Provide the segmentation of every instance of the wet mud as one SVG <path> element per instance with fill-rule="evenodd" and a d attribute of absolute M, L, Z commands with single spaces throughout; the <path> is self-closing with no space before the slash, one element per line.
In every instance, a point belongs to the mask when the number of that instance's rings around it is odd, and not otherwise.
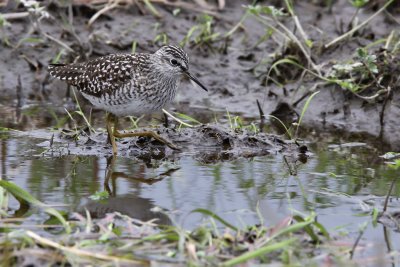
<path fill-rule="evenodd" d="M 99 9 L 81 3 L 88 1 L 64 1 L 43 1 L 45 9 L 27 12 L 25 8 L 10 0 L 0 4 L 1 15 L 24 14 L 18 18 L 8 19 L 8 25 L 0 25 L 0 114 L 1 168 L 4 178 L 15 182 L 45 202 L 67 203 L 78 219 L 84 221 L 88 212 L 106 225 L 111 217 L 129 216 L 142 221 L 154 220 L 163 225 L 173 225 L 177 218 L 185 218 L 194 208 L 205 207 L 231 221 L 241 218 L 258 224 L 260 210 L 268 225 L 274 225 L 296 210 L 303 212 L 317 212 L 319 222 L 331 229 L 344 229 L 343 225 L 350 225 L 350 235 L 356 238 L 365 219 L 359 216 L 381 209 L 389 182 L 396 181 L 397 170 L 391 170 L 378 155 L 400 149 L 399 90 L 400 57 L 391 45 L 383 46 L 381 40 L 397 39 L 400 17 L 398 1 L 343 41 L 327 47 L 328 43 L 371 17 L 386 1 L 373 0 L 354 17 L 355 8 L 346 0 L 332 1 L 331 7 L 325 5 L 328 1 L 293 1 L 296 14 L 308 40 L 303 40 L 300 30 L 289 15 L 278 20 L 302 41 L 309 41 L 310 62 L 287 37 L 275 33 L 269 36 L 270 29 L 250 14 L 232 35 L 226 36 L 237 24 L 247 11 L 242 7 L 252 1 L 225 1 L 224 9 L 204 9 L 191 3 L 193 8 L 154 4 L 160 16 L 155 16 L 140 1 L 108 10 L 89 27 L 88 22 Z M 78 62 L 112 53 L 153 52 L 166 43 L 178 44 L 197 25 L 204 12 L 213 15 L 212 31 L 221 35 L 216 41 L 199 43 L 190 40 L 184 48 L 190 56 L 191 72 L 209 88 L 208 94 L 183 80 L 174 103 L 166 110 L 183 113 L 200 122 L 197 127 L 183 127 L 174 121 L 167 127 L 155 115 L 141 119 L 134 131 L 152 130 L 179 147 L 180 151 L 173 150 L 154 139 L 142 138 L 117 139 L 118 157 L 113 157 L 105 129 L 104 112 L 93 107 L 64 83 L 50 78 L 46 66 L 53 61 L 65 63 Z M 312 63 L 316 65 L 321 76 L 325 77 L 335 70 L 335 65 L 353 64 L 360 47 L 368 47 L 368 52 L 375 56 L 379 75 L 355 75 L 356 84 L 369 85 L 357 94 L 290 64 L 280 64 L 271 69 L 275 62 L 289 58 L 313 71 Z M 320 91 L 312 100 L 302 120 L 297 137 L 303 138 L 294 142 L 269 115 L 277 117 L 288 126 L 299 120 L 308 97 L 315 91 Z M 392 231 L 399 231 L 398 200 L 390 196 L 389 209 L 376 220 Z M 22 217 L 31 212 L 31 207 L 14 205 L 15 217 Z M 367 241 L 382 238 L 374 225 L 363 239 Z M 257 3 L 285 8 L 284 1 L 263 0 Z M 194 226 L 203 220 L 199 217 L 190 218 L 188 225 Z M 232 125 L 232 120 L 237 114 L 245 125 Z M 120 118 L 125 130 L 132 126 L 131 120 Z M 107 199 L 101 200 L 91 197 L 108 192 Z M 79 108 L 94 128 L 84 128 L 86 123 Z M 349 74 L 336 73 L 336 78 L 349 79 Z M 373 254 L 357 252 L 356 257 L 364 258 Z M 380 243 L 372 249 L 379 251 L 385 244 Z M 376 197 L 375 205 L 366 199 Z"/>
<path fill-rule="evenodd" d="M 172 142 L 180 150 L 174 150 L 154 139 L 145 137 L 133 138 L 125 138 L 117 140 L 118 156 L 138 158 L 150 163 L 152 159 L 173 159 L 179 157 L 179 153 L 191 154 L 197 161 L 205 163 L 211 163 L 220 161 L 231 160 L 241 157 L 249 157 L 262 156 L 270 154 L 283 153 L 300 161 L 305 161 L 307 157 L 307 147 L 295 143 L 290 141 L 286 141 L 275 135 L 263 133 L 255 134 L 249 131 L 243 130 L 236 131 L 220 125 L 214 124 L 209 124 L 196 127 L 179 129 L 173 128 L 159 127 L 155 132 L 164 138 Z M 39 130 L 34 130 L 30 131 L 15 131 L 10 134 L 15 137 L 23 137 L 46 140 L 37 144 L 44 150 L 39 156 L 46 157 L 59 157 L 68 155 L 87 156 L 95 156 L 97 155 L 112 156 L 112 148 L 108 140 L 107 133 L 102 131 L 92 132 L 63 130 L 54 132 Z"/>

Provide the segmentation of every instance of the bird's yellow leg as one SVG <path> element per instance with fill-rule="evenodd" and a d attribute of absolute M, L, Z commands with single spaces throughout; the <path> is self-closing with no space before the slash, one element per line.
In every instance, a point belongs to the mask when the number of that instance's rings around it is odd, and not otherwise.
<path fill-rule="evenodd" d="M 150 131 L 134 132 L 122 133 L 117 130 L 115 126 L 114 128 L 113 135 L 118 138 L 135 137 L 141 136 L 144 137 L 151 137 L 166 145 L 172 149 L 176 150 L 180 150 L 179 148 L 170 142 L 160 136 L 154 132 Z"/>
<path fill-rule="evenodd" d="M 116 117 L 113 114 L 109 113 L 107 115 L 106 124 L 108 135 L 108 137 L 111 143 L 112 147 L 113 155 L 117 155 L 117 148 L 114 134 L 113 134 L 116 129 L 117 125 L 115 119 L 116 121 Z M 114 130 L 112 126 L 112 125 L 114 122 Z"/>

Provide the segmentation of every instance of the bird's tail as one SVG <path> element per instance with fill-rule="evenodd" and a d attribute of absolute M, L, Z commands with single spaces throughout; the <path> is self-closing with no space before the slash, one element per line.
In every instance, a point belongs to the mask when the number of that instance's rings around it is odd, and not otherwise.
<path fill-rule="evenodd" d="M 68 65 L 64 64 L 51 64 L 48 66 L 48 70 L 50 74 L 50 75 L 58 79 L 65 81 L 69 84 L 73 85 L 77 85 L 83 77 L 84 69 L 80 64 L 72 64 Z"/>

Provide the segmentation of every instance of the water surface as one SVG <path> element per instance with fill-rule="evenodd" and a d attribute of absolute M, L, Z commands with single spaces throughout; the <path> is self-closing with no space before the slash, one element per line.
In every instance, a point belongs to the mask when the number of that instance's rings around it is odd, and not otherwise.
<path fill-rule="evenodd" d="M 164 223 L 176 223 L 188 228 L 192 228 L 202 223 L 206 217 L 190 211 L 199 208 L 204 208 L 214 212 L 235 225 L 242 226 L 260 223 L 257 205 L 266 225 L 272 225 L 292 214 L 299 212 L 307 215 L 314 211 L 318 216 L 318 220 L 328 229 L 337 233 L 342 232 L 353 238 L 357 236 L 361 224 L 371 220 L 370 212 L 374 206 L 381 210 L 385 196 L 392 181 L 399 174 L 388 168 L 376 149 L 362 144 L 309 144 L 311 153 L 306 163 L 286 164 L 292 161 L 279 153 L 253 158 L 239 158 L 234 160 L 207 164 L 200 160 L 197 153 L 181 153 L 172 159 L 144 160 L 116 157 L 113 161 L 109 158 L 92 156 L 75 156 L 49 157 L 39 154 L 44 150 L 37 145 L 41 140 L 22 137 L 12 138 L 5 136 L 1 139 L 1 175 L 3 179 L 14 182 L 40 200 L 72 213 L 87 208 L 99 216 L 106 212 L 116 210 L 144 220 L 151 219 L 154 215 L 150 210 L 155 207 L 161 207 L 165 212 L 157 216 Z M 386 247 L 382 225 L 374 226 L 370 223 L 362 239 L 366 243 L 371 242 L 380 247 Z M 32 207 L 24 216 L 28 218 L 23 224 L 42 223 L 49 217 Z M 112 195 L 108 201 L 95 202 L 89 198 L 94 192 L 108 190 Z M 396 249 L 400 249 L 399 244 L 392 241 L 400 238 L 399 233 L 389 230 L 389 237 Z M 399 207 L 399 201 L 393 197 L 389 209 Z M 13 210 L 19 210 L 18 202 L 12 199 L 10 205 Z M 392 196 L 399 196 L 400 188 L 398 181 Z"/>

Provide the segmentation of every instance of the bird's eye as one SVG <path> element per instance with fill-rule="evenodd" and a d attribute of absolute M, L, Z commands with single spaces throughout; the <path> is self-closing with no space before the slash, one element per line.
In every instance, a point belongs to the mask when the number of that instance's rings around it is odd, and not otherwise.
<path fill-rule="evenodd" d="M 172 59 L 171 58 L 170 63 L 174 66 L 178 65 L 178 61 L 176 59 Z"/>

